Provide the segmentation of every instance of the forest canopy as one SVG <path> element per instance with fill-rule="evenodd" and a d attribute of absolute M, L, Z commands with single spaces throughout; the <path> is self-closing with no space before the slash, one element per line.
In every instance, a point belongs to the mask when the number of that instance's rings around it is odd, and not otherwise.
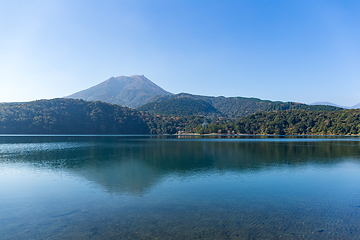
<path fill-rule="evenodd" d="M 199 126 L 195 129 L 197 133 L 226 133 L 249 134 L 291 135 L 353 135 L 360 134 L 360 109 L 351 109 L 353 110 L 331 111 L 317 111 L 295 110 L 284 111 L 262 112 L 257 113 L 247 116 L 235 121 L 220 121 L 209 124 L 205 127 Z"/>

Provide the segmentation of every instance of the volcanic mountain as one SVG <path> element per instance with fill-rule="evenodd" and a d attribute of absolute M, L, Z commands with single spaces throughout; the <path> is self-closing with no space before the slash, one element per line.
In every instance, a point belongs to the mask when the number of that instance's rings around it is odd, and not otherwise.
<path fill-rule="evenodd" d="M 68 98 L 81 99 L 89 101 L 100 101 L 119 105 L 134 108 L 138 107 L 142 105 L 152 98 L 156 96 L 163 95 L 172 95 L 172 93 L 166 91 L 142 75 L 134 75 L 128 77 L 126 76 L 112 77 L 105 81 L 99 84 L 84 90 L 75 93 L 66 97 Z"/>

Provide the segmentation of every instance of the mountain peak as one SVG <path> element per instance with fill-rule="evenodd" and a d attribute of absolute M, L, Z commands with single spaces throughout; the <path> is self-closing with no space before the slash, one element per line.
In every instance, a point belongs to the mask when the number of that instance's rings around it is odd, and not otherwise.
<path fill-rule="evenodd" d="M 104 81 L 99 84 L 84 90 L 75 93 L 66 97 L 70 98 L 81 99 L 91 101 L 97 101 L 97 100 L 109 103 L 116 104 L 128 107 L 135 108 L 147 102 L 151 98 L 158 95 L 171 95 L 172 93 L 166 91 L 151 81 L 143 75 L 133 75 L 131 76 L 124 76 L 112 77 Z"/>

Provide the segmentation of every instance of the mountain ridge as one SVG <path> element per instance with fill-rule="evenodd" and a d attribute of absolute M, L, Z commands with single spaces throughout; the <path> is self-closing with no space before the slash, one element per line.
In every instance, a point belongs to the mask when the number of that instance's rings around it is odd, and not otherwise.
<path fill-rule="evenodd" d="M 346 109 L 350 109 L 352 108 L 347 106 L 343 106 L 330 102 L 313 102 L 315 103 L 311 103 L 307 105 L 326 105 L 331 106 L 338 107 Z"/>
<path fill-rule="evenodd" d="M 173 104 L 177 104 L 175 99 L 189 98 L 206 102 L 212 106 L 224 116 L 222 117 L 233 118 L 239 118 L 258 112 L 265 112 L 300 109 L 301 110 L 315 110 L 335 111 L 344 109 L 338 107 L 323 105 L 313 105 L 315 106 L 300 103 L 292 102 L 287 102 L 264 100 L 257 98 L 233 97 L 222 97 L 224 96 L 216 97 L 210 96 L 194 95 L 187 93 L 181 93 L 177 94 L 164 96 L 156 96 L 150 99 L 148 103 L 136 109 L 143 111 L 147 111 L 160 114 L 165 112 L 164 110 L 158 111 L 154 108 L 155 102 L 159 103 L 167 101 L 173 99 Z M 175 106 L 168 105 L 169 110 Z M 195 111 L 193 115 L 199 114 Z M 187 108 L 191 108 L 190 104 Z M 167 114 L 171 114 L 170 110 Z"/>
<path fill-rule="evenodd" d="M 350 107 L 348 106 L 343 106 L 330 102 L 313 102 L 315 103 L 311 103 L 307 105 L 327 105 L 331 106 L 338 107 L 346 109 L 355 109 L 360 108 L 360 103 L 357 104 Z"/>
<path fill-rule="evenodd" d="M 146 111 L 153 114 L 160 114 L 170 116 L 188 116 L 195 115 L 199 116 L 216 117 L 223 117 L 223 114 L 220 112 L 209 103 L 205 101 L 186 97 L 182 98 L 172 98 L 168 99 L 158 102 L 153 102 L 147 103 L 135 109 L 141 111 Z"/>
<path fill-rule="evenodd" d="M 360 108 L 360 103 L 357 104 L 351 107 L 354 109 L 356 109 Z"/>

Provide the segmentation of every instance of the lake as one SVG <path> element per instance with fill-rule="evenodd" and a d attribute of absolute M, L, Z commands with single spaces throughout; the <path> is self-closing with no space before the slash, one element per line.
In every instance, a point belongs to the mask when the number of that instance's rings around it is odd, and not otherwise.
<path fill-rule="evenodd" d="M 0 136 L 0 239 L 168 239 L 360 239 L 360 137 L 249 137 L 143 136 Z"/>

